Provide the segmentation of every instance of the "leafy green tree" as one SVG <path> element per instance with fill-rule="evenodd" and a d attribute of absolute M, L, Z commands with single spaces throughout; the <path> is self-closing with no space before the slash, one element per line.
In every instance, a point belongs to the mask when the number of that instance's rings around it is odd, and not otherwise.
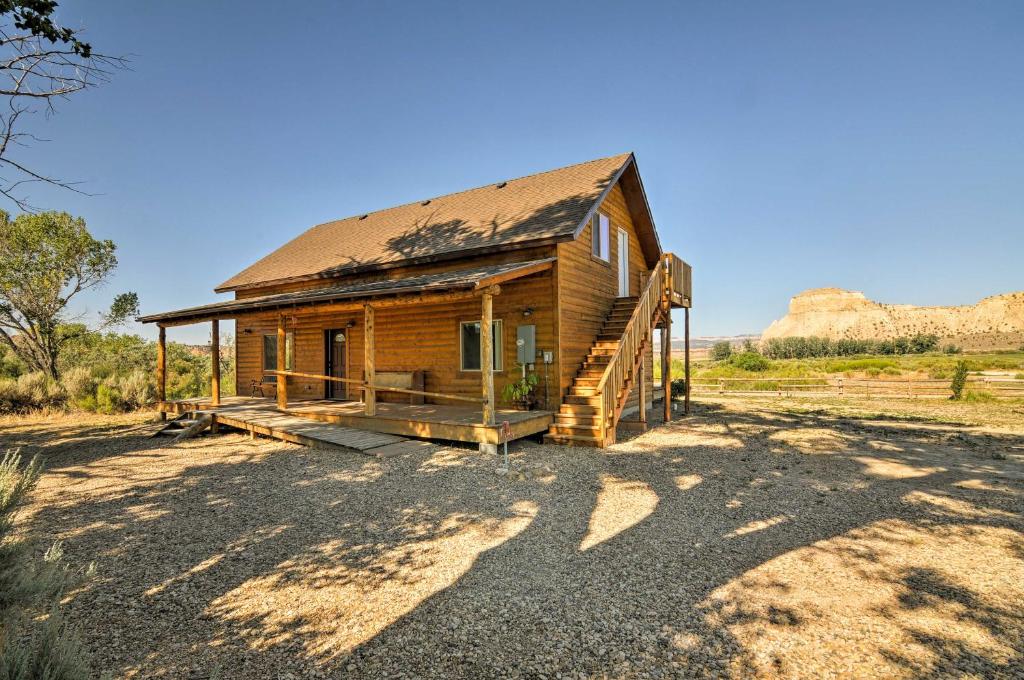
<path fill-rule="evenodd" d="M 950 388 L 952 392 L 951 400 L 959 400 L 962 398 L 968 373 L 967 363 L 962 360 L 957 362 Z"/>
<path fill-rule="evenodd" d="M 732 352 L 731 344 L 727 341 L 720 341 L 714 343 L 711 350 L 711 359 L 718 361 L 726 360 L 731 356 Z"/>
<path fill-rule="evenodd" d="M 29 369 L 41 371 L 54 380 L 59 378 L 59 356 L 62 348 L 82 333 L 84 326 L 67 323 L 66 308 L 75 295 L 104 285 L 116 267 L 115 244 L 109 240 L 97 240 L 89 233 L 84 220 L 62 212 L 23 214 L 12 220 L 7 213 L 0 211 L 0 339 Z M 116 296 L 109 311 L 102 316 L 100 329 L 116 326 L 138 313 L 138 296 L 130 292 Z"/>

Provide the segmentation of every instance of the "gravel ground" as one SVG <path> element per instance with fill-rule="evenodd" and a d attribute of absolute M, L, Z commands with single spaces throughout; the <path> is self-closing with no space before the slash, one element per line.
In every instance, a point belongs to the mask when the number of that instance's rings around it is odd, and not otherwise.
<path fill-rule="evenodd" d="M 697 403 L 696 414 L 599 452 L 523 443 L 513 451 L 519 475 L 498 476 L 495 460 L 458 447 L 382 460 L 226 434 L 174 445 L 144 437 L 141 416 L 0 421 L 0 444 L 44 453 L 49 470 L 19 522 L 41 541 L 63 539 L 70 560 L 97 563 L 98 576 L 69 599 L 69 609 L 93 655 L 96 668 L 120 677 L 226 678 L 771 677 L 1024 677 L 1024 421 L 987 429 L 901 419 L 888 412 L 837 418 L 825 408 L 797 414 L 791 406 L 732 400 Z"/>

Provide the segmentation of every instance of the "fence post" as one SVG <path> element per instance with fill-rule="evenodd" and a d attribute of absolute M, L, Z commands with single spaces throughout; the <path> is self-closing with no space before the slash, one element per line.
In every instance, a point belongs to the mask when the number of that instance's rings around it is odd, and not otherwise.
<path fill-rule="evenodd" d="M 839 396 L 844 396 L 844 388 L 843 377 L 839 377 L 838 380 L 838 392 Z"/>
<path fill-rule="evenodd" d="M 720 379 L 719 382 L 720 394 L 724 394 L 725 390 L 725 383 L 724 379 Z"/>

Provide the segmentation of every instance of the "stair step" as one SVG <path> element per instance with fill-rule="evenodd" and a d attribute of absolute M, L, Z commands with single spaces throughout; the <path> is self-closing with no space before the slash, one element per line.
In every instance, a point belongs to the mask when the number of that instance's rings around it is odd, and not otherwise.
<path fill-rule="evenodd" d="M 556 425 L 579 425 L 592 427 L 596 427 L 601 419 L 596 414 L 590 415 L 583 415 L 558 413 L 554 415 Z"/>
<path fill-rule="evenodd" d="M 597 417 L 597 407 L 589 404 L 563 403 L 560 408 L 558 415 L 563 415 L 571 417 Z"/>
<path fill-rule="evenodd" d="M 584 436 L 596 439 L 600 436 L 600 428 L 596 425 L 571 425 L 555 424 L 549 427 L 549 435 L 574 436 Z"/>
<path fill-rule="evenodd" d="M 596 438 L 579 435 L 570 435 L 550 434 L 544 435 L 544 443 L 549 444 L 555 444 L 572 446 L 601 447 L 600 443 Z"/>
<path fill-rule="evenodd" d="M 573 396 L 590 397 L 597 396 L 598 392 L 597 391 L 596 386 L 588 387 L 580 387 L 574 386 L 570 388 L 569 396 Z"/>
<path fill-rule="evenodd" d="M 599 407 L 601 399 L 598 397 L 570 394 L 565 397 L 565 403 L 572 404 L 595 407 Z"/>

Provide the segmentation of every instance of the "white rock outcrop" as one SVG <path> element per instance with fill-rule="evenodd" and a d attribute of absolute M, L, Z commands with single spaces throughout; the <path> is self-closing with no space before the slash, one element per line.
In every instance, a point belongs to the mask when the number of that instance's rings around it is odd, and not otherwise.
<path fill-rule="evenodd" d="M 1024 333 L 1024 291 L 988 297 L 973 305 L 942 307 L 928 307 L 880 303 L 869 300 L 860 292 L 834 288 L 819 288 L 805 291 L 792 298 L 786 316 L 773 322 L 762 334 L 762 339 L 801 336 L 815 336 L 832 338 L 881 339 L 926 333 L 945 338 L 975 337 L 986 335 L 1012 335 Z"/>

